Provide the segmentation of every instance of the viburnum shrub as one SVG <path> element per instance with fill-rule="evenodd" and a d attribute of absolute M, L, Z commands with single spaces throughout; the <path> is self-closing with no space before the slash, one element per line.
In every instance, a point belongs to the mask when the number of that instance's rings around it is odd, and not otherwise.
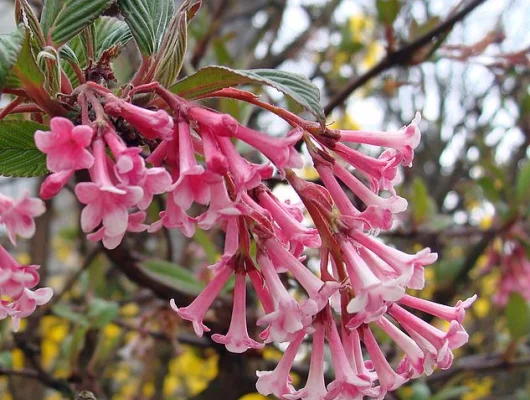
<path fill-rule="evenodd" d="M 258 392 L 287 399 L 342 399 L 381 398 L 410 380 L 439 368 L 450 368 L 454 350 L 469 340 L 462 324 L 465 312 L 476 297 L 458 303 L 453 307 L 434 303 L 406 293 L 408 289 L 421 290 L 424 286 L 424 268 L 438 258 L 428 247 L 410 255 L 377 239 L 378 232 L 392 228 L 394 215 L 407 209 L 407 201 L 395 193 L 400 168 L 410 167 L 420 140 L 419 113 L 409 125 L 392 132 L 334 130 L 326 126 L 317 88 L 309 80 L 288 72 L 268 70 L 241 71 L 220 67 L 206 67 L 178 81 L 186 47 L 187 24 L 201 4 L 187 0 L 175 11 L 172 0 L 153 1 L 141 8 L 132 0 L 116 1 L 125 21 L 101 15 L 114 0 L 46 0 L 40 22 L 25 0 L 17 0 L 16 17 L 20 24 L 17 30 L 0 38 L 2 48 L 0 76 L 3 93 L 15 96 L 2 113 L 0 144 L 14 150 L 0 161 L 0 173 L 14 177 L 47 175 L 40 189 L 40 198 L 51 199 L 68 184 L 75 185 L 75 196 L 82 205 L 81 228 L 88 238 L 112 250 L 121 244 L 127 233 L 176 229 L 193 238 L 197 225 L 201 230 L 220 229 L 224 232 L 224 254 L 211 268 L 213 278 L 191 304 L 167 303 L 182 319 L 190 321 L 198 337 L 210 331 L 206 314 L 229 280 L 234 277 L 232 313 L 228 331 L 211 334 L 211 339 L 235 354 L 284 342 L 286 350 L 273 371 L 257 371 Z M 51 299 L 51 288 L 29 290 L 39 282 L 38 265 L 20 266 L 2 246 L 0 253 L 1 316 L 18 321 Z M 234 117 L 206 107 L 201 100 L 221 97 L 249 103 L 282 118 L 291 128 L 281 137 L 274 137 L 239 123 Z M 36 231 L 33 218 L 44 213 L 44 202 L 24 196 L 18 200 L 0 196 L 0 222 L 4 224 L 14 246 L 17 235 L 27 239 Z M 141 65 L 130 82 L 117 87 L 112 68 L 112 60 L 132 37 L 141 53 Z M 236 88 L 240 85 L 268 85 L 287 95 L 313 117 L 307 119 L 264 101 L 252 93 Z M 294 389 L 289 373 L 302 342 L 312 343 L 309 373 L 305 387 Z M 264 311 L 256 323 L 263 329 L 257 338 L 247 332 L 247 291 L 253 290 Z M 390 365 L 376 339 L 384 332 L 404 354 L 399 365 Z M 300 205 L 279 200 L 271 189 L 271 181 L 287 182 L 301 200 Z M 307 150 L 320 181 L 305 181 L 296 170 L 304 166 L 301 149 Z M 263 155 L 264 163 L 254 163 L 241 156 L 236 143 L 244 142 Z M 314 270 L 305 265 L 307 247 L 319 254 L 319 267 Z M 147 218 L 154 197 L 162 198 L 164 206 L 156 219 Z M 417 311 L 447 321 L 443 330 L 419 318 Z M 325 385 L 325 348 L 329 348 L 333 380 Z M 358 150 L 360 143 L 384 150 L 375 158 Z M 11 117 L 23 112 L 24 120 Z M 303 220 L 310 216 L 313 228 Z"/>

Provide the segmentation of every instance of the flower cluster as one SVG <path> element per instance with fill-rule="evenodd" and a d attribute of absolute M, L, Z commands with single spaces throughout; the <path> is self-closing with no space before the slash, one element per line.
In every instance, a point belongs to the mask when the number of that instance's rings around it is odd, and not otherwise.
<path fill-rule="evenodd" d="M 404 211 L 408 203 L 395 192 L 399 168 L 410 166 L 420 140 L 419 115 L 408 125 L 395 132 L 336 131 L 301 119 L 287 111 L 265 105 L 247 92 L 231 91 L 218 92 L 273 110 L 293 127 L 284 138 L 272 137 L 243 125 L 233 118 L 181 98 L 154 84 L 133 88 L 128 98 L 145 91 L 157 95 L 145 109 L 92 84 L 78 93 L 83 125 L 74 127 L 67 119 L 53 118 L 50 132 L 36 132 L 37 146 L 47 154 L 50 174 L 40 192 L 45 198 L 55 195 L 77 170 L 88 169 L 89 181 L 77 183 L 75 192 L 83 207 L 81 226 L 91 240 L 101 240 L 108 249 L 118 246 L 127 231 L 135 232 L 177 228 L 190 238 L 197 227 L 206 230 L 218 225 L 225 233 L 224 254 L 211 268 L 214 277 L 193 302 L 184 307 L 172 300 L 170 305 L 181 318 L 191 321 L 197 336 L 210 331 L 205 315 L 230 278 L 235 277 L 232 316 L 228 331 L 215 333 L 210 338 L 236 353 L 262 348 L 266 343 L 288 343 L 287 349 L 274 371 L 258 371 L 257 391 L 287 399 L 345 399 L 380 398 L 409 380 L 439 368 L 449 368 L 453 358 L 452 350 L 466 343 L 468 336 L 461 323 L 475 296 L 450 308 L 406 294 L 408 289 L 424 288 L 424 267 L 433 263 L 438 257 L 427 248 L 409 255 L 376 239 L 376 232 L 391 228 L 394 214 Z M 306 387 L 296 391 L 288 375 L 299 349 L 307 335 L 312 335 L 311 365 Z M 264 328 L 256 339 L 249 335 L 246 316 L 247 276 L 264 310 L 256 324 Z M 265 184 L 276 173 L 287 180 L 302 201 L 301 206 L 280 201 Z M 302 180 L 293 170 L 304 165 L 296 144 L 304 143 L 323 184 Z M 372 329 L 383 331 L 403 352 L 401 361 L 392 367 L 377 342 Z M 257 165 L 239 155 L 235 142 L 242 141 L 258 150 L 268 161 Z M 155 195 L 165 194 L 166 206 L 156 221 L 145 223 L 146 211 Z M 320 252 L 320 269 L 316 274 L 304 262 L 307 247 Z M 414 310 L 448 321 L 447 330 L 438 329 L 416 316 Z M 328 343 L 335 379 L 325 386 L 324 348 Z M 350 144 L 384 147 L 380 157 L 369 157 Z M 285 284 L 284 276 L 292 277 L 303 294 L 294 296 Z M 310 229 L 302 222 L 307 212 L 316 227 Z M 190 211 L 194 203 L 203 211 L 194 216 Z"/>
<path fill-rule="evenodd" d="M 40 288 L 34 291 L 30 290 L 39 283 L 38 265 L 20 265 L 0 244 L 0 320 L 10 316 L 13 322 L 14 330 L 18 330 L 21 319 L 26 317 L 33 313 L 38 305 L 43 305 L 49 301 L 53 293 L 51 288 Z M 29 239 L 35 232 L 35 226 L 34 217 L 42 215 L 45 211 L 45 207 L 41 199 L 30 198 L 26 192 L 19 200 L 14 200 L 0 193 L 0 223 L 5 226 L 10 240 L 15 245 L 17 235 Z"/>

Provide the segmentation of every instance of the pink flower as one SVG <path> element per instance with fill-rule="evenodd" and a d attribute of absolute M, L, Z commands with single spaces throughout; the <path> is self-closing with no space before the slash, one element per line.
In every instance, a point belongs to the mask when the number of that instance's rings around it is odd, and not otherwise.
<path fill-rule="evenodd" d="M 10 241 L 15 245 L 16 243 L 16 234 L 24 238 L 29 238 L 33 236 L 35 232 L 35 225 L 34 218 L 42 215 L 45 211 L 45 206 L 41 199 L 30 198 L 28 193 L 24 193 L 20 199 L 14 200 L 4 195 L 0 194 L 0 223 L 5 224 Z"/>
<path fill-rule="evenodd" d="M 279 363 L 273 371 L 258 371 L 256 372 L 258 379 L 256 383 L 256 387 L 259 393 L 265 396 L 272 394 L 279 398 L 283 398 L 286 394 L 290 394 L 295 391 L 291 384 L 291 380 L 289 373 L 299 348 L 305 335 L 304 331 L 299 331 L 295 336 L 284 353 Z"/>
<path fill-rule="evenodd" d="M 217 296 L 218 296 L 221 291 L 233 272 L 232 266 L 226 264 L 224 267 L 219 269 L 214 277 L 191 304 L 186 307 L 178 308 L 173 298 L 170 302 L 171 307 L 181 318 L 192 322 L 194 330 L 197 336 L 202 337 L 204 332 L 209 332 L 210 330 L 203 322 L 204 316 Z"/>
<path fill-rule="evenodd" d="M 400 299 L 399 303 L 406 306 L 425 312 L 434 316 L 445 320 L 449 322 L 453 321 L 457 321 L 458 323 L 462 323 L 465 316 L 465 310 L 471 306 L 477 298 L 476 294 L 470 298 L 469 298 L 464 301 L 459 300 L 454 307 L 444 305 L 412 296 L 407 294 Z"/>
<path fill-rule="evenodd" d="M 0 246 L 0 296 L 3 298 L 0 301 L 0 319 L 4 319 L 9 315 L 12 319 L 15 332 L 17 329 L 18 331 L 20 319 L 28 316 L 34 312 L 37 306 L 45 304 L 49 301 L 53 294 L 52 288 L 41 288 L 34 291 L 30 290 L 38 284 L 39 280 L 39 276 L 37 272 L 39 265 L 22 266 L 6 251 L 4 247 Z M 11 300 L 6 300 L 7 296 Z"/>
<path fill-rule="evenodd" d="M 50 122 L 51 132 L 46 132 L 37 130 L 34 137 L 37 148 L 42 152 L 47 154 L 47 168 L 53 172 L 58 172 L 72 170 L 86 169 L 92 166 L 94 159 L 91 153 L 86 148 L 91 142 L 94 131 L 91 127 L 83 125 L 74 127 L 73 123 L 66 118 L 58 117 L 53 117 Z"/>
<path fill-rule="evenodd" d="M 231 321 L 228 333 L 225 335 L 216 334 L 212 335 L 212 340 L 225 345 L 227 350 L 236 353 L 240 353 L 244 352 L 250 348 L 259 349 L 263 347 L 264 345 L 250 338 L 248 334 L 246 320 L 246 274 L 242 273 L 236 272 L 235 279 L 234 298 Z"/>
<path fill-rule="evenodd" d="M 377 374 L 379 382 L 379 398 L 383 398 L 387 392 L 395 390 L 403 385 L 408 379 L 396 373 L 389 364 L 385 357 L 385 356 L 377 343 L 370 329 L 366 324 L 361 327 L 363 337 L 363 341 L 371 358 L 372 363 Z"/>
<path fill-rule="evenodd" d="M 395 279 L 391 276 L 385 276 L 384 271 L 378 270 L 378 266 L 373 264 L 367 264 L 354 247 L 348 240 L 341 240 L 341 247 L 350 280 L 356 296 L 351 300 L 347 307 L 348 313 L 359 313 L 363 316 L 363 320 L 356 319 L 357 324 L 371 322 L 381 317 L 386 311 L 386 302 L 395 302 L 404 296 L 407 282 L 410 277 L 404 275 Z M 349 328 L 357 327 L 350 322 Z M 377 272 L 378 277 L 374 272 Z"/>
<path fill-rule="evenodd" d="M 186 211 L 194 201 L 200 204 L 207 204 L 210 200 L 210 186 L 207 180 L 205 180 L 205 171 L 203 167 L 197 163 L 195 155 L 190 130 L 189 123 L 183 119 L 179 119 L 178 123 L 179 159 L 179 173 L 178 180 L 170 187 L 173 191 L 174 201 Z"/>
<path fill-rule="evenodd" d="M 65 186 L 74 174 L 74 170 L 66 170 L 59 172 L 53 173 L 46 177 L 41 186 L 40 191 L 40 197 L 45 200 L 50 199 L 57 195 L 61 189 Z"/>
<path fill-rule="evenodd" d="M 198 224 L 201 229 L 209 229 L 216 223 L 222 219 L 242 215 L 241 207 L 233 202 L 229 197 L 225 183 L 223 178 L 219 176 L 211 176 L 212 180 L 210 182 L 210 186 L 211 200 L 207 211 L 198 218 Z"/>
<path fill-rule="evenodd" d="M 300 128 L 291 130 L 285 138 L 272 137 L 239 124 L 231 133 L 231 135 L 243 141 L 257 149 L 266 157 L 274 163 L 278 169 L 282 170 L 285 168 L 299 168 L 303 167 L 303 160 L 300 154 L 293 146 L 303 137 L 303 132 Z"/>
<path fill-rule="evenodd" d="M 279 241 L 274 238 L 270 238 L 264 242 L 270 258 L 274 261 L 276 266 L 285 267 L 290 271 L 307 293 L 309 297 L 302 306 L 304 311 L 310 315 L 314 315 L 329 303 L 329 298 L 341 287 L 340 283 L 333 281 L 328 281 L 324 282 L 318 278 L 293 255 L 287 251 Z"/>
<path fill-rule="evenodd" d="M 185 211 L 174 201 L 174 196 L 170 193 L 166 200 L 166 210 L 159 213 L 160 219 L 152 224 L 148 230 L 149 234 L 157 231 L 164 227 L 169 229 L 174 228 L 179 228 L 186 237 L 192 237 L 195 232 L 195 223 L 196 219 L 187 215 Z"/>
<path fill-rule="evenodd" d="M 258 325 L 269 324 L 270 328 L 265 335 L 259 335 L 267 343 L 272 341 L 277 342 L 283 342 L 289 339 L 295 333 L 303 329 L 309 321 L 306 315 L 302 310 L 298 302 L 290 296 L 286 289 L 283 285 L 271 261 L 263 252 L 259 252 L 257 258 L 259 264 L 266 284 L 271 294 L 274 305 L 274 310 L 258 320 Z"/>
<path fill-rule="evenodd" d="M 421 134 L 418 128 L 421 117 L 417 112 L 411 124 L 402 128 L 397 132 L 385 132 L 363 131 L 337 131 L 340 135 L 340 140 L 348 142 L 360 143 L 379 146 L 392 148 L 398 151 L 403 156 L 403 165 L 410 166 L 414 155 L 414 150 L 418 145 L 421 138 Z"/>
<path fill-rule="evenodd" d="M 366 176 L 370 182 L 370 187 L 373 192 L 377 193 L 381 190 L 386 189 L 391 191 L 394 195 L 395 191 L 393 187 L 398 178 L 397 172 L 401 161 L 396 150 L 390 149 L 385 150 L 377 159 L 370 157 L 341 143 L 337 143 L 333 149 L 339 155 L 357 170 Z"/>
<path fill-rule="evenodd" d="M 171 181 L 171 177 L 169 173 L 164 168 L 155 167 L 146 169 L 145 180 L 141 186 L 143 190 L 143 195 L 141 199 L 137 205 L 140 210 L 146 210 L 151 203 L 155 194 L 161 194 L 166 192 L 170 189 Z"/>
<path fill-rule="evenodd" d="M 142 149 L 139 147 L 127 147 L 118 135 L 114 131 L 109 129 L 106 133 L 104 137 L 107 144 L 111 150 L 115 159 L 114 172 L 119 182 L 125 185 L 141 185 L 145 179 L 146 171 L 144 159 L 140 155 Z"/>
<path fill-rule="evenodd" d="M 238 193 L 243 191 L 252 189 L 258 186 L 263 180 L 271 178 L 273 174 L 273 168 L 268 164 L 260 165 L 251 163 L 242 157 L 241 156 L 234 147 L 229 138 L 225 137 L 216 138 L 220 148 L 227 160 L 230 172 L 233 176 L 234 182 Z"/>
<path fill-rule="evenodd" d="M 306 384 L 304 388 L 290 394 L 285 394 L 284 398 L 291 400 L 301 399 L 308 400 L 323 400 L 327 393 L 324 378 L 324 354 L 325 332 L 325 328 L 323 323 L 317 319 L 316 319 L 313 326 L 315 330 L 313 336 L 311 351 L 311 355 L 309 372 Z"/>
<path fill-rule="evenodd" d="M 353 239 L 370 251 L 386 263 L 399 275 L 412 276 L 407 286 L 412 289 L 422 289 L 424 286 L 424 277 L 423 270 L 425 265 L 431 265 L 437 258 L 437 253 L 431 253 L 429 248 L 425 248 L 414 255 L 410 255 L 388 246 L 377 240 L 357 230 L 352 230 L 350 234 Z"/>
<path fill-rule="evenodd" d="M 94 167 L 90 171 L 94 182 L 83 182 L 78 184 L 74 190 L 80 202 L 86 205 L 81 214 L 81 227 L 84 232 L 89 232 L 95 229 L 101 222 L 108 236 L 118 236 L 124 233 L 127 228 L 128 214 L 128 208 L 137 204 L 143 196 L 143 192 L 141 188 L 137 186 L 115 186 L 111 180 L 107 167 L 107 163 L 105 151 L 105 145 L 101 139 L 96 139 L 93 144 L 95 159 Z"/>
<path fill-rule="evenodd" d="M 108 235 L 106 228 L 103 226 L 95 232 L 87 235 L 87 239 L 93 241 L 99 241 L 101 240 L 105 248 L 109 249 L 113 249 L 117 247 L 121 242 L 126 232 L 123 232 L 115 236 Z M 128 215 L 127 232 L 142 232 L 148 229 L 149 225 L 144 224 L 143 221 L 145 220 L 146 214 L 145 212 L 137 212 Z"/>
<path fill-rule="evenodd" d="M 328 341 L 335 373 L 335 378 L 327 387 L 328 393 L 324 398 L 327 400 L 339 399 L 344 400 L 351 399 L 362 400 L 365 396 L 369 396 L 375 393 L 373 389 L 370 377 L 355 373 L 348 361 L 344 348 L 341 342 L 335 322 L 328 316 L 327 330 Z"/>
<path fill-rule="evenodd" d="M 302 251 L 304 246 L 315 248 L 320 247 L 321 240 L 317 230 L 308 228 L 294 218 L 287 207 L 277 199 L 274 196 L 270 191 L 263 186 L 258 189 L 258 197 L 260 205 L 269 212 L 275 223 L 280 228 L 277 233 L 283 244 L 290 243 L 290 247 L 301 247 Z"/>
<path fill-rule="evenodd" d="M 145 138 L 150 139 L 159 138 L 163 140 L 172 140 L 174 123 L 172 118 L 163 110 L 153 111 L 140 107 L 131 104 L 110 94 L 106 97 L 105 112 L 114 117 L 122 117 L 142 134 Z"/>
<path fill-rule="evenodd" d="M 408 336 L 385 317 L 381 317 L 376 323 L 403 351 L 405 355 L 400 367 L 398 367 L 398 372 L 405 371 L 405 375 L 414 378 L 420 376 L 424 371 L 424 355 L 422 351 L 413 339 Z M 406 362 L 407 368 L 403 368 Z"/>

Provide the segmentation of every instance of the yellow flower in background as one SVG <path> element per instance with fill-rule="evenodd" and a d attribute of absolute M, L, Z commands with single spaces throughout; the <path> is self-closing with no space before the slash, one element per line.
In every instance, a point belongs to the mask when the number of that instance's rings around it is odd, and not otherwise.
<path fill-rule="evenodd" d="M 348 26 L 351 34 L 351 40 L 354 42 L 361 42 L 365 41 L 371 37 L 375 26 L 373 18 L 371 18 L 363 14 L 356 14 L 349 18 L 348 22 Z"/>
<path fill-rule="evenodd" d="M 239 400 L 265 400 L 269 398 L 258 393 L 250 393 L 239 398 Z"/>
<path fill-rule="evenodd" d="M 466 387 L 470 389 L 467 393 L 463 394 L 461 398 L 463 400 L 478 400 L 484 398 L 490 394 L 494 384 L 494 379 L 491 377 L 485 377 L 481 379 L 471 378 L 473 379 L 468 379 L 463 382 Z"/>

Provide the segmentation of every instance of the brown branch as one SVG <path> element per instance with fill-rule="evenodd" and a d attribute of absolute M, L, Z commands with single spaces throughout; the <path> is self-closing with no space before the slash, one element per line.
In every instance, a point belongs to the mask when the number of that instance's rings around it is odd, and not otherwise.
<path fill-rule="evenodd" d="M 414 53 L 430 43 L 435 39 L 449 32 L 455 24 L 461 21 L 476 8 L 487 0 L 473 0 L 465 7 L 448 18 L 443 22 L 414 41 L 389 54 L 371 69 L 364 74 L 351 80 L 342 91 L 335 95 L 324 108 L 325 114 L 329 115 L 337 106 L 341 104 L 357 89 L 373 78 L 385 71 L 394 67 L 407 65 L 412 60 Z"/>

